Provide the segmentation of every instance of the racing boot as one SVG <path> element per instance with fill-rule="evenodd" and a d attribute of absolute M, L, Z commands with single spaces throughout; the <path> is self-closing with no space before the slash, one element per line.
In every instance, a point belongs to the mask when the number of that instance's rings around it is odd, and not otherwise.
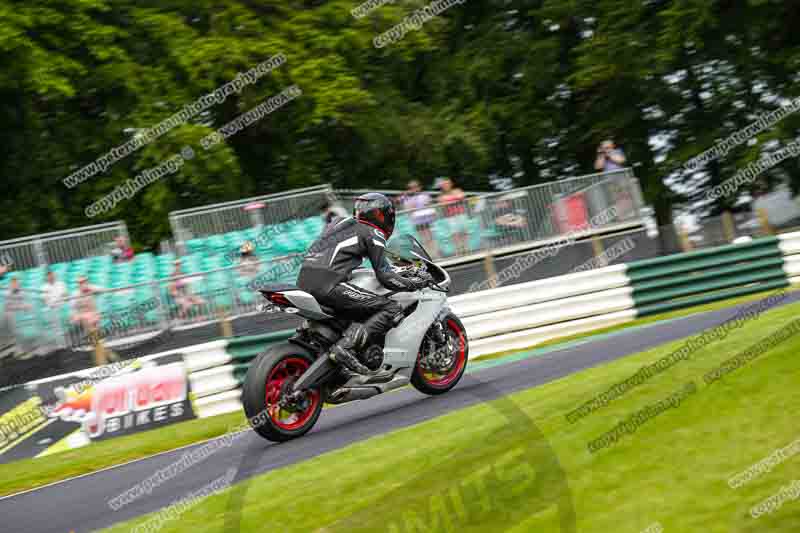
<path fill-rule="evenodd" d="M 361 376 L 368 379 L 359 380 L 363 382 L 377 380 L 381 380 L 386 377 L 390 380 L 393 374 L 381 369 L 382 357 L 382 350 L 380 360 L 376 361 L 374 351 L 369 349 L 365 355 L 362 351 L 368 340 L 368 332 L 364 325 L 353 322 L 345 331 L 342 336 L 331 349 L 329 353 L 329 358 L 340 365 L 347 371 L 350 378 Z"/>
<path fill-rule="evenodd" d="M 389 371 L 383 367 L 384 356 L 382 347 L 372 344 L 360 353 L 358 357 L 360 362 L 369 369 L 368 375 L 354 373 L 347 369 L 343 369 L 348 378 L 348 385 L 352 386 L 379 383 L 384 383 L 392 380 L 394 376 L 394 372 Z"/>
<path fill-rule="evenodd" d="M 371 371 L 360 361 L 356 355 L 359 351 L 366 343 L 368 339 L 368 332 L 362 324 L 356 323 L 352 323 L 343 333 L 342 337 L 331 347 L 328 358 L 354 373 L 365 375 L 370 375 Z"/>

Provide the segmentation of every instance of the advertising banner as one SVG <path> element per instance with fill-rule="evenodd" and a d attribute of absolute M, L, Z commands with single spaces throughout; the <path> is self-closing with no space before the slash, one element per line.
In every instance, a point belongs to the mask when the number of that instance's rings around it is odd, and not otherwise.
<path fill-rule="evenodd" d="M 559 233 L 563 234 L 575 231 L 586 229 L 588 222 L 588 218 L 586 201 L 584 193 L 578 192 L 565 197 L 561 198 L 554 202 L 552 209 L 552 213 L 555 227 Z"/>
<path fill-rule="evenodd" d="M 195 417 L 190 400 L 190 387 L 181 354 L 172 354 L 149 360 L 128 360 L 83 372 L 28 384 L 0 393 L 0 464 L 24 458 L 39 456 L 86 445 L 92 442 L 152 429 Z"/>

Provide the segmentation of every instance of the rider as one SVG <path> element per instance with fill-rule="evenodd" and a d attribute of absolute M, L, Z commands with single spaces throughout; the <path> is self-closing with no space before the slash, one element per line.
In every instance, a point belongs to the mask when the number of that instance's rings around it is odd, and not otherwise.
<path fill-rule="evenodd" d="M 403 309 L 397 302 L 347 282 L 352 271 L 361 265 L 365 257 L 369 258 L 377 278 L 384 287 L 396 291 L 413 291 L 426 287 L 431 279 L 423 276 L 403 277 L 393 271 L 384 254 L 387 239 L 391 236 L 395 225 L 395 210 L 391 201 L 382 194 L 368 193 L 357 198 L 354 207 L 354 217 L 334 217 L 320 237 L 309 249 L 302 264 L 297 283 L 301 289 L 311 294 L 320 304 L 333 309 L 343 318 L 354 320 L 331 350 L 329 357 L 353 372 L 367 375 L 378 369 L 382 360 L 368 360 L 362 349 L 371 344 L 382 344 L 386 333 L 403 319 Z"/>

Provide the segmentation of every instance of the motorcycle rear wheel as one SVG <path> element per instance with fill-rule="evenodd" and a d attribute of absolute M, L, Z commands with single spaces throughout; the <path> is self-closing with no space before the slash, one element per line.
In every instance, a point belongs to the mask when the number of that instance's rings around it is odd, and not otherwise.
<path fill-rule="evenodd" d="M 286 398 L 286 393 L 291 390 L 291 386 L 314 361 L 313 357 L 303 349 L 289 342 L 271 347 L 255 359 L 248 370 L 243 386 L 242 401 L 247 418 L 251 426 L 261 437 L 274 442 L 283 442 L 302 436 L 314 426 L 321 412 L 323 403 L 320 391 L 316 389 L 308 390 L 300 401 L 290 406 L 279 405 L 279 401 Z"/>

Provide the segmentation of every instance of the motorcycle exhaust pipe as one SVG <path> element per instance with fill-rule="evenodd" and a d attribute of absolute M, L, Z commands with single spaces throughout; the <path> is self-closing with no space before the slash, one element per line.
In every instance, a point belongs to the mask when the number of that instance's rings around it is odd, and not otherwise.
<path fill-rule="evenodd" d="M 381 393 L 382 391 L 376 387 L 368 386 L 370 387 L 364 387 L 344 388 L 338 389 L 333 393 L 329 399 L 329 403 L 343 403 L 355 400 L 361 400 L 369 398 Z"/>

